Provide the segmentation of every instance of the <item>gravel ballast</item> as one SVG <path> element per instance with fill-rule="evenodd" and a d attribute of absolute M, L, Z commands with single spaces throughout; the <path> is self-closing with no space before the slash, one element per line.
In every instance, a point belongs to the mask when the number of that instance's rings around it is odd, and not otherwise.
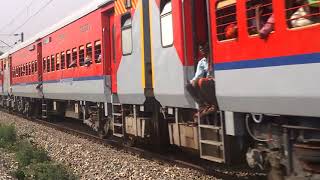
<path fill-rule="evenodd" d="M 16 116 L 11 115 L 0 111 L 0 123 L 7 124 L 14 124 L 16 127 L 18 135 L 28 136 L 35 144 L 45 149 L 53 160 L 63 164 L 70 168 L 80 179 L 157 179 L 161 180 L 168 179 L 216 179 L 215 177 L 207 175 L 195 170 L 176 166 L 153 160 L 144 159 L 138 156 L 112 147 L 106 146 L 69 134 L 50 128 L 35 123 Z M 2 177 L 2 173 L 1 160 L 0 163 L 0 180 Z"/>
<path fill-rule="evenodd" d="M 18 164 L 14 159 L 14 153 L 9 153 L 7 150 L 3 149 L 0 148 L 0 180 L 13 180 L 16 178 L 12 177 L 12 173 L 18 168 Z"/>

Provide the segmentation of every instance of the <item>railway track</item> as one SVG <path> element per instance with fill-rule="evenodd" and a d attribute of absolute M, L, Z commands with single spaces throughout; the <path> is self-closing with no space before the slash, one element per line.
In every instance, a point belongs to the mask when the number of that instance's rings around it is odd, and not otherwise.
<path fill-rule="evenodd" d="M 92 141 L 101 144 L 105 146 L 111 146 L 120 150 L 135 154 L 142 158 L 153 160 L 178 166 L 186 168 L 193 169 L 208 175 L 211 175 L 217 178 L 230 180 L 247 179 L 259 180 L 266 179 L 265 173 L 260 172 L 249 169 L 245 167 L 231 167 L 223 164 L 219 164 L 210 162 L 194 157 L 192 158 L 184 156 L 180 156 L 172 152 L 155 152 L 151 150 L 147 149 L 143 146 L 137 147 L 128 146 L 119 139 L 102 139 L 93 131 L 92 131 L 84 125 L 80 123 L 73 123 L 77 121 L 73 120 L 61 121 L 46 121 L 39 119 L 31 117 L 26 117 L 16 113 L 0 108 L 0 111 L 26 119 L 35 123 L 43 125 L 54 129 L 60 131 Z"/>

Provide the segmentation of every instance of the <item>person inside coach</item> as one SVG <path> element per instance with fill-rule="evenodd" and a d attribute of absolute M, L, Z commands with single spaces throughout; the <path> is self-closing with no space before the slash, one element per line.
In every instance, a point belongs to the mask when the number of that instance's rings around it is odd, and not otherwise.
<path fill-rule="evenodd" d="M 186 85 L 186 89 L 197 103 L 198 103 L 199 107 L 199 113 L 196 114 L 195 117 L 199 116 L 202 117 L 211 113 L 214 113 L 217 109 L 215 105 L 214 88 L 214 79 L 210 76 L 214 74 L 211 72 L 212 68 L 209 68 L 209 48 L 207 44 L 203 45 L 200 45 L 199 48 L 199 56 L 198 56 L 200 60 L 198 63 L 195 75 L 191 81 Z"/>

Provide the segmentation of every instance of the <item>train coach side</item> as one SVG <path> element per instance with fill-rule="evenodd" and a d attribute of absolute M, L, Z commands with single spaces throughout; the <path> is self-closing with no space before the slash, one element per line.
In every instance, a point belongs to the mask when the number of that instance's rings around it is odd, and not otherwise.
<path fill-rule="evenodd" d="M 43 49 L 42 58 L 44 74 L 43 75 L 43 89 L 44 97 L 49 99 L 66 100 L 88 101 L 95 102 L 105 102 L 110 101 L 111 92 L 109 87 L 111 86 L 110 72 L 104 59 L 105 54 L 103 52 L 102 46 L 105 41 L 102 38 L 102 20 L 100 10 L 96 10 L 64 27 L 48 35 L 43 38 Z"/>
<path fill-rule="evenodd" d="M 39 67 L 38 53 L 41 52 L 41 48 L 37 46 L 37 43 L 32 43 L 30 45 L 11 53 L 12 63 L 12 81 L 11 85 L 12 91 L 12 95 L 19 97 L 38 98 L 42 98 L 42 95 L 38 87 L 41 81 L 41 64 Z"/>

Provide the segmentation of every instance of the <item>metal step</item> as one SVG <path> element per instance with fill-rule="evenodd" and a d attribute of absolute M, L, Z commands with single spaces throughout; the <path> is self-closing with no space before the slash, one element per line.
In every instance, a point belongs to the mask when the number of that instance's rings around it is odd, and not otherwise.
<path fill-rule="evenodd" d="M 210 125 L 206 125 L 200 124 L 199 127 L 202 128 L 211 129 L 216 130 L 220 130 L 223 129 L 219 126 Z"/>
<path fill-rule="evenodd" d="M 113 116 L 122 116 L 122 114 L 120 113 L 112 113 Z"/>
<path fill-rule="evenodd" d="M 208 116 L 206 117 L 206 121 L 202 122 L 199 117 L 198 120 L 198 128 L 200 148 L 200 158 L 219 163 L 224 163 L 225 161 L 224 135 L 223 124 L 221 117 L 219 116 L 213 115 L 215 116 Z M 208 139 L 213 133 L 219 137 L 213 138 L 216 140 L 212 140 L 211 138 Z"/>
<path fill-rule="evenodd" d="M 123 127 L 123 124 L 118 123 L 114 123 L 112 124 L 116 127 Z"/>
<path fill-rule="evenodd" d="M 219 163 L 223 163 L 224 161 L 224 159 L 211 156 L 201 156 L 202 159 L 204 159 L 215 162 Z"/>
<path fill-rule="evenodd" d="M 223 147 L 223 143 L 221 142 L 209 140 L 200 140 L 200 143 L 205 144 L 214 145 L 215 146 L 219 146 Z"/>

